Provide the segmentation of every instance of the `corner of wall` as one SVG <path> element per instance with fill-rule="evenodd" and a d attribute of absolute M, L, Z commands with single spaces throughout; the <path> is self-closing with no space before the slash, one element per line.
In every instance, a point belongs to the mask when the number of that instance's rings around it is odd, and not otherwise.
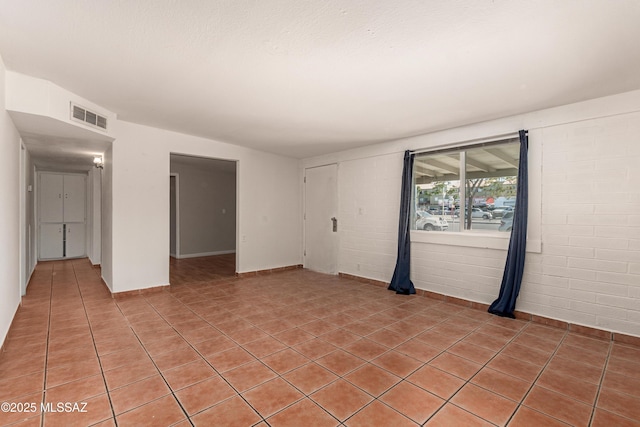
<path fill-rule="evenodd" d="M 20 247 L 20 239 L 19 235 L 20 223 L 19 217 L 20 209 L 19 187 L 16 183 L 20 182 L 20 136 L 13 122 L 8 115 L 5 104 L 6 84 L 6 70 L 0 56 L 0 193 L 4 199 L 0 206 L 0 258 L 0 274 L 3 278 L 0 282 L 0 342 L 4 343 L 13 319 L 20 302 L 20 262 L 19 251 L 15 249 Z"/>

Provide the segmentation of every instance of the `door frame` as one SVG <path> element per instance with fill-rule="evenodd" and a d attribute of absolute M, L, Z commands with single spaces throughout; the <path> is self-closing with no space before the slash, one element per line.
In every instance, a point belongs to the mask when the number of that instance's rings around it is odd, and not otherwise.
<path fill-rule="evenodd" d="M 20 294 L 22 296 L 26 295 L 27 284 L 29 279 L 30 252 L 29 247 L 29 237 L 27 231 L 27 213 L 26 208 L 27 192 L 27 181 L 26 176 L 27 172 L 27 155 L 26 148 L 21 138 L 20 143 L 20 154 L 19 185 L 20 192 L 19 211 L 20 245 L 19 254 L 20 276 L 19 280 Z"/>
<path fill-rule="evenodd" d="M 169 248 L 170 256 L 171 256 L 179 260 L 180 256 L 180 214 L 179 179 L 179 173 L 170 173 L 170 180 L 169 191 L 171 191 L 171 179 L 174 178 L 175 180 L 175 196 L 174 200 L 175 206 L 172 207 L 175 209 L 175 231 L 175 254 L 171 254 L 171 247 Z M 171 226 L 171 217 L 170 219 L 170 228 Z M 171 194 L 170 196 L 170 203 L 171 201 Z M 171 205 L 170 208 L 171 211 Z"/>
<path fill-rule="evenodd" d="M 170 151 L 169 156 L 169 168 L 171 168 L 171 155 L 197 158 L 207 160 L 231 162 L 235 164 L 235 269 L 237 274 L 240 264 L 240 244 L 241 240 L 240 221 L 240 182 L 241 184 L 240 171 L 241 163 L 239 159 L 227 158 L 223 156 L 218 157 L 202 154 L 193 154 L 176 151 Z M 176 175 L 176 186 L 178 192 L 179 190 L 179 186 L 178 173 L 169 171 L 169 176 Z M 178 228 L 179 226 L 179 207 L 176 211 L 177 216 L 176 218 Z M 178 252 L 180 252 L 179 247 L 179 238 L 176 243 Z M 168 190 L 170 193 L 170 181 L 168 181 Z M 176 199 L 176 202 L 179 206 L 179 195 Z M 179 230 L 175 236 L 179 237 Z M 168 256 L 167 263 L 169 264 L 170 260 Z M 169 224 L 169 233 L 171 232 Z M 167 251 L 170 252 L 170 246 Z"/>

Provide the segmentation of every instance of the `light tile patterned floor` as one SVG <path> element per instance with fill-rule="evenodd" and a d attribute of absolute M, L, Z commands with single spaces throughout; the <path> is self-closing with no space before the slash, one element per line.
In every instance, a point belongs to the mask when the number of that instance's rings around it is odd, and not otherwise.
<path fill-rule="evenodd" d="M 41 426 L 170 426 L 434 426 L 471 425 L 548 426 L 638 426 L 640 422 L 640 348 L 599 340 L 532 323 L 490 316 L 486 313 L 421 297 L 399 296 L 384 289 L 341 278 L 297 270 L 240 279 L 205 276 L 201 260 L 195 260 L 192 280 L 187 263 L 181 263 L 180 284 L 172 285 L 171 290 L 113 300 L 87 260 L 39 263 L 10 332 L 0 362 L 0 402 L 37 403 L 36 413 L 0 413 L 0 425 Z M 40 412 L 40 402 L 87 402 L 86 412 Z"/>

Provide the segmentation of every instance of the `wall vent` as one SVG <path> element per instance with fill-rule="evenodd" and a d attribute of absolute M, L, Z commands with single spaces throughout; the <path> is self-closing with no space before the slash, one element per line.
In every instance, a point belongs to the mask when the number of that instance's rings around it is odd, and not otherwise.
<path fill-rule="evenodd" d="M 75 104 L 71 103 L 71 118 L 76 121 L 80 121 L 87 124 L 91 125 L 91 126 L 105 130 L 107 129 L 107 118 L 99 115 L 82 107 Z"/>

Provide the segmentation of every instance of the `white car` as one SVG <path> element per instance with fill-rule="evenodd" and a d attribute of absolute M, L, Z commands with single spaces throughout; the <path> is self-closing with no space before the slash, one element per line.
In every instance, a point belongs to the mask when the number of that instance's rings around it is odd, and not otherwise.
<path fill-rule="evenodd" d="M 435 216 L 427 212 L 422 211 L 418 211 L 416 214 L 416 229 L 421 230 L 425 230 L 429 231 L 433 230 L 444 231 L 448 229 L 448 223 L 444 218 Z"/>
<path fill-rule="evenodd" d="M 471 213 L 471 217 L 474 218 L 480 218 L 488 220 L 493 219 L 493 217 L 491 213 L 487 211 L 484 211 L 478 208 L 472 208 Z M 455 216 L 459 216 L 460 212 L 458 208 L 455 212 Z"/>

